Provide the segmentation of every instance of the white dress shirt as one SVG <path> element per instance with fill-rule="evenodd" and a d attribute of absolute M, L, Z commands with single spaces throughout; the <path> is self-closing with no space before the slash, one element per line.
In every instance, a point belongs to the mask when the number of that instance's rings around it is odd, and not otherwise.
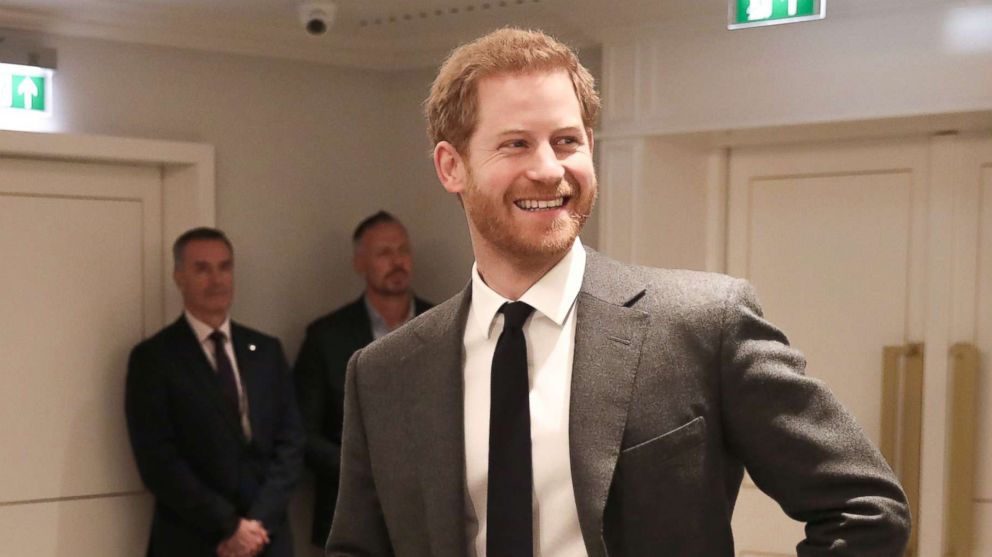
<path fill-rule="evenodd" d="M 575 303 L 583 278 L 586 254 L 578 238 L 562 260 L 519 298 L 536 309 L 523 328 L 527 344 L 534 494 L 534 557 L 574 557 L 586 555 L 578 519 L 570 468 L 568 414 L 576 322 Z M 497 311 L 507 300 L 486 286 L 474 264 L 472 274 L 472 297 L 464 338 L 466 360 L 464 365 L 466 478 L 467 483 L 465 511 L 469 557 L 486 557 L 489 426 L 492 359 L 497 341 L 503 327 L 503 315 Z"/>
<path fill-rule="evenodd" d="M 242 428 L 247 438 L 251 439 L 251 429 L 248 411 L 248 402 L 243 389 L 240 374 L 231 339 L 231 327 L 230 320 L 228 316 L 217 330 L 224 334 L 224 348 L 233 369 L 238 394 L 240 419 Z M 184 314 L 209 362 L 215 373 L 217 368 L 213 341 L 209 338 L 214 329 L 191 314 L 188 310 L 184 310 Z"/>

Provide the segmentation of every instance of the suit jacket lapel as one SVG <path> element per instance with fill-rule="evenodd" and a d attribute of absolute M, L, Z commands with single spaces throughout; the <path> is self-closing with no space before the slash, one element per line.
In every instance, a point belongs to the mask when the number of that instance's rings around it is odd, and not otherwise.
<path fill-rule="evenodd" d="M 569 416 L 571 466 L 581 531 L 591 557 L 607 554 L 602 539 L 603 513 L 619 452 L 648 315 L 629 306 L 645 292 L 625 266 L 589 252 L 582 288 L 577 301 L 577 321 Z M 463 337 L 471 299 L 470 285 L 458 295 L 436 308 L 436 316 L 419 324 L 415 333 L 423 343 L 397 367 L 418 372 L 409 385 L 410 427 L 419 430 L 409 437 L 418 441 L 416 460 L 423 492 L 429 537 L 433 556 L 464 555 L 466 546 L 464 515 L 464 485 L 465 465 L 464 432 Z"/>
<path fill-rule="evenodd" d="M 358 347 L 363 347 L 371 343 L 374 339 L 371 321 L 365 302 L 364 295 L 351 304 L 351 322 L 355 324 L 351 329 L 351 333 L 353 337 L 353 346 Z"/>
<path fill-rule="evenodd" d="M 410 438 L 418 441 L 417 453 L 412 459 L 418 463 L 432 556 L 464 555 L 466 548 L 464 513 L 465 498 L 464 491 L 465 464 L 464 433 L 463 339 L 470 301 L 470 287 L 463 291 L 437 308 L 435 318 L 417 323 L 416 334 L 423 343 L 398 368 L 416 372 L 407 391 L 412 414 L 408 422 L 411 431 Z"/>
<path fill-rule="evenodd" d="M 224 422 L 232 428 L 232 433 L 243 437 L 237 414 L 231 411 L 228 403 L 224 398 L 214 372 L 193 330 L 183 315 L 174 325 L 177 336 L 177 350 L 181 357 L 182 363 L 181 367 L 194 382 L 201 386 L 197 389 L 222 416 Z"/>
<path fill-rule="evenodd" d="M 577 316 L 569 417 L 569 434 L 572 477 L 581 530 L 590 556 L 606 555 L 606 549 L 603 543 L 603 513 L 620 450 L 647 318 L 646 313 L 627 307 L 644 294 L 644 287 L 634 279 L 626 267 L 589 251 L 581 290 L 577 302 Z"/>

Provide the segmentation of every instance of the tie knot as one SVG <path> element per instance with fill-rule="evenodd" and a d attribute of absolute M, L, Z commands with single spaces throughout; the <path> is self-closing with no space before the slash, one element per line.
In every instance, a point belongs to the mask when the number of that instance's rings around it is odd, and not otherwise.
<path fill-rule="evenodd" d="M 207 337 L 217 345 L 223 345 L 226 339 L 226 335 L 222 331 L 218 330 L 215 330 Z"/>
<path fill-rule="evenodd" d="M 505 315 L 505 323 L 504 327 L 509 327 L 522 328 L 524 323 L 534 310 L 534 308 L 523 302 L 512 302 L 501 306 L 500 311 Z"/>

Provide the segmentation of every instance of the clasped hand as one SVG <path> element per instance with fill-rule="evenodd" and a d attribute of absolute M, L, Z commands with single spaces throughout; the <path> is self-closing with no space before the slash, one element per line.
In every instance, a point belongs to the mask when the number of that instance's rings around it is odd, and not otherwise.
<path fill-rule="evenodd" d="M 217 557 L 254 557 L 260 553 L 269 542 L 268 533 L 259 521 L 242 518 L 235 533 L 220 543 L 217 548 Z"/>

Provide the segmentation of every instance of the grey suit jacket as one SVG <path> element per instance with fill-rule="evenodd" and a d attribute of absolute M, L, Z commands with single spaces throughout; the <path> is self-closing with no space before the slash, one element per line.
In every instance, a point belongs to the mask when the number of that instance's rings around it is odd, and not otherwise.
<path fill-rule="evenodd" d="M 589 556 L 733 556 L 731 518 L 744 471 L 794 519 L 806 522 L 806 538 L 797 545 L 798 555 L 898 556 L 907 542 L 910 519 L 903 492 L 883 458 L 822 382 L 803 375 L 805 361 L 780 331 L 764 320 L 749 285 L 722 275 L 631 267 L 589 251 L 583 285 L 579 294 L 569 422 L 571 468 L 581 531 Z M 341 481 L 337 510 L 326 551 L 332 555 L 462 556 L 466 555 L 463 416 L 463 336 L 470 300 L 469 288 L 409 324 L 405 329 L 367 347 L 352 358 L 347 376 Z"/>

